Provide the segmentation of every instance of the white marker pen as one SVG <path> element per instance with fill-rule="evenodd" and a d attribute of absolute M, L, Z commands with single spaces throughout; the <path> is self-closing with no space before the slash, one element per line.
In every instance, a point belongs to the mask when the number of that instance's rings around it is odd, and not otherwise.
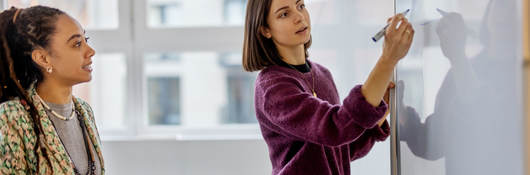
<path fill-rule="evenodd" d="M 385 34 L 387 27 L 391 24 L 388 24 L 376 34 L 372 37 L 372 39 L 375 43 L 376 42 L 382 38 Z M 405 16 L 410 10 L 411 9 L 408 9 L 404 12 L 400 14 L 403 14 Z"/>

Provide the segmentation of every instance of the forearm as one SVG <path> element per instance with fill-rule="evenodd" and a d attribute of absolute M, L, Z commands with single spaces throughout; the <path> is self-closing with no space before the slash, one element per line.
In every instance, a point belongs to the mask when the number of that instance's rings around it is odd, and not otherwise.
<path fill-rule="evenodd" d="M 397 62 L 390 60 L 385 57 L 381 57 L 378 61 L 375 66 L 372 70 L 369 76 L 362 87 L 362 93 L 368 102 L 373 106 L 378 106 L 381 102 L 390 82 L 392 78 L 394 68 Z"/>
<path fill-rule="evenodd" d="M 390 24 L 386 31 L 382 55 L 373 69 L 362 88 L 362 92 L 368 103 L 374 106 L 378 106 L 380 103 L 387 89 L 392 76 L 395 65 L 397 64 L 399 60 L 406 56 L 410 48 L 413 39 L 414 33 L 412 26 L 402 14 L 399 14 L 389 19 Z M 399 22 L 399 27 L 397 27 Z"/>

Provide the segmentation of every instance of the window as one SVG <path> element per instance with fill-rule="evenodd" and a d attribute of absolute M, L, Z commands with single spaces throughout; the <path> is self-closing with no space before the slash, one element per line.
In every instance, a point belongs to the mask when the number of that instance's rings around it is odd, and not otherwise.
<path fill-rule="evenodd" d="M 148 26 L 156 28 L 165 27 L 186 27 L 209 26 L 241 26 L 243 23 L 245 11 L 246 0 L 147 0 L 147 4 Z"/>
<path fill-rule="evenodd" d="M 92 75 L 93 77 L 90 83 L 85 83 L 84 86 L 89 86 L 88 92 L 91 94 L 84 96 L 89 101 L 97 118 L 98 126 L 105 130 L 112 129 L 126 129 L 126 99 L 126 82 L 127 72 L 125 55 L 121 53 L 102 53 L 100 54 L 96 54 L 93 58 L 93 71 Z M 82 90 L 78 90 L 78 92 L 82 92 Z"/>
<path fill-rule="evenodd" d="M 87 1 L 83 0 L 7 0 L 7 8 L 13 6 L 21 8 L 22 7 L 27 7 L 35 5 L 44 5 L 54 7 L 62 10 L 72 16 L 79 21 L 82 25 L 88 29 L 114 29 L 118 28 L 118 0 L 91 0 Z"/>
<path fill-rule="evenodd" d="M 161 53 L 147 54 L 144 59 L 144 74 L 147 84 L 146 92 L 147 96 L 148 118 L 148 125 L 170 125 L 193 126 L 213 126 L 225 124 L 252 123 L 257 123 L 254 115 L 253 96 L 253 84 L 255 79 L 255 75 L 243 71 L 241 67 L 241 54 L 229 53 L 203 52 L 185 52 L 181 53 Z"/>
<path fill-rule="evenodd" d="M 222 139 L 261 138 L 254 110 L 254 84 L 257 74 L 244 72 L 241 66 L 241 52 L 243 37 L 243 26 L 247 0 L 96 0 L 88 1 L 44 0 L 40 1 L 8 0 L 8 4 L 26 6 L 36 4 L 52 5 L 68 11 L 87 28 L 87 33 L 91 38 L 91 44 L 95 49 L 93 81 L 74 87 L 75 95 L 87 100 L 93 107 L 100 132 L 104 139 L 119 136 L 194 139 Z M 385 20 L 393 11 L 391 5 L 383 6 L 384 12 L 375 16 L 368 10 L 352 10 L 342 7 L 365 6 L 368 1 L 343 1 L 305 0 L 311 15 L 313 42 L 309 58 L 329 68 L 334 77 L 341 99 L 347 94 L 354 84 L 364 81 L 371 67 L 365 64 L 373 64 L 378 57 L 381 43 L 372 44 L 369 36 L 382 27 Z M 374 0 L 381 4 L 389 0 Z M 344 37 L 344 33 L 349 33 L 348 37 Z"/>
<path fill-rule="evenodd" d="M 176 77 L 150 77 L 147 82 L 148 88 L 146 89 L 148 94 L 148 106 L 149 125 L 177 125 L 181 124 L 181 99 L 180 88 L 181 86 L 180 79 L 177 75 Z"/>

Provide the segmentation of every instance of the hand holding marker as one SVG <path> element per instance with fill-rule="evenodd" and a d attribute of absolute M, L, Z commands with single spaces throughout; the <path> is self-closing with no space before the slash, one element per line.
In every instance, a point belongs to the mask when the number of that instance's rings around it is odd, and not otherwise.
<path fill-rule="evenodd" d="M 385 34 L 386 30 L 389 26 L 391 24 L 388 24 L 376 34 L 372 37 L 372 39 L 375 43 L 376 42 L 382 38 Z M 411 10 L 409 9 L 408 8 L 405 12 L 401 13 L 404 16 Z"/>

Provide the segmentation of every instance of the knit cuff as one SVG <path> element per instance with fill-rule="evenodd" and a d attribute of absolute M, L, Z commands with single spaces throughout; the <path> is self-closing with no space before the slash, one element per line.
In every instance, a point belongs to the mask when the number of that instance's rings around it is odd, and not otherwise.
<path fill-rule="evenodd" d="M 376 108 L 369 103 L 361 92 L 362 85 L 358 85 L 353 88 L 350 92 L 349 96 L 344 100 L 344 104 L 347 108 L 353 118 L 354 122 L 366 129 L 373 128 L 382 117 L 385 113 L 387 109 L 387 105 L 383 100 Z"/>
<path fill-rule="evenodd" d="M 372 129 L 373 135 L 375 139 L 375 140 L 380 141 L 384 141 L 390 134 L 390 128 L 389 124 L 387 120 L 385 120 L 383 124 L 380 126 L 376 126 L 373 128 Z"/>

